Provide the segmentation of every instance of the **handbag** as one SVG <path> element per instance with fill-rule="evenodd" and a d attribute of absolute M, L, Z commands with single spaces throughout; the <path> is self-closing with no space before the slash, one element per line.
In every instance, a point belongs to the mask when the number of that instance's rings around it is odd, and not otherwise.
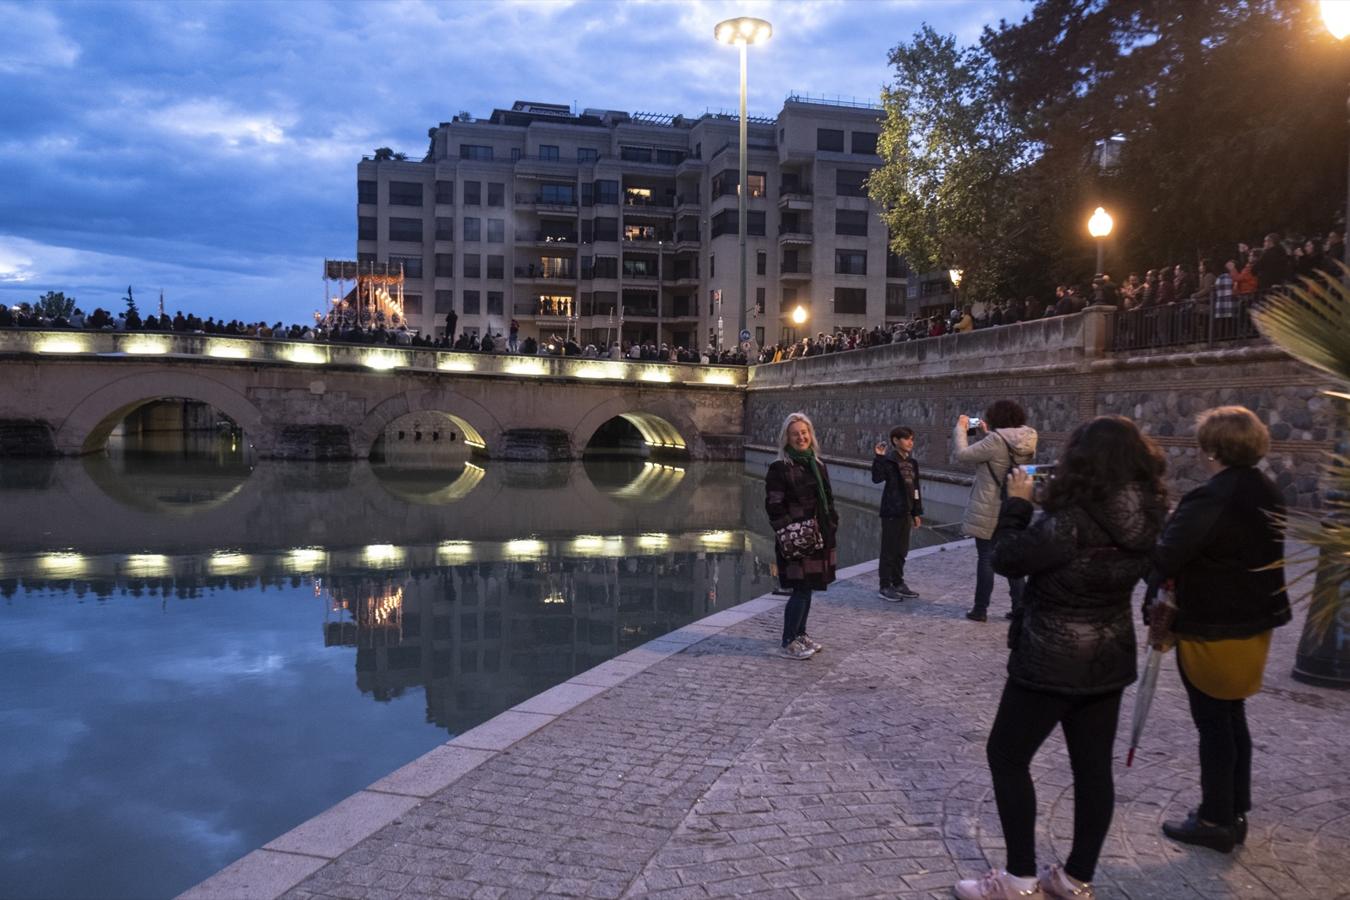
<path fill-rule="evenodd" d="M 817 521 L 814 517 L 804 521 L 793 522 L 775 531 L 776 538 L 784 557 L 788 559 L 800 559 L 824 548 L 825 542 Z"/>

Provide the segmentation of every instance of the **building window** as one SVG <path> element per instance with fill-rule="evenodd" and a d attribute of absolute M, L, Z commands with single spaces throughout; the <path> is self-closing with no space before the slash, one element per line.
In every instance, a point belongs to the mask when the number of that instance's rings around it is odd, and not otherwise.
<path fill-rule="evenodd" d="M 358 252 L 357 256 L 358 268 L 367 265 L 374 265 L 377 261 L 375 253 L 362 252 Z"/>
<path fill-rule="evenodd" d="M 756 344 L 762 347 L 765 342 L 765 331 L 764 327 L 755 327 L 755 336 Z"/>
<path fill-rule="evenodd" d="M 656 162 L 660 164 L 669 165 L 677 165 L 683 161 L 686 157 L 686 152 L 672 149 L 656 149 Z"/>
<path fill-rule="evenodd" d="M 453 291 L 449 290 L 437 290 L 435 293 L 435 313 L 441 314 L 450 312 L 454 310 L 453 297 Z"/>
<path fill-rule="evenodd" d="M 476 278 L 481 277 L 481 255 L 477 254 L 465 254 L 463 257 L 463 276 L 471 278 Z"/>
<path fill-rule="evenodd" d="M 560 150 L 558 145 L 540 145 L 539 150 L 539 159 L 547 161 L 556 161 L 560 159 Z"/>
<path fill-rule="evenodd" d="M 596 218 L 594 221 L 594 238 L 596 242 L 605 241 L 618 241 L 618 222 L 617 218 Z"/>
<path fill-rule="evenodd" d="M 615 180 L 596 180 L 594 184 L 594 201 L 596 205 L 619 205 L 619 183 Z"/>
<path fill-rule="evenodd" d="M 454 278 L 454 254 L 449 254 L 437 253 L 435 256 L 435 273 L 436 277 Z"/>
<path fill-rule="evenodd" d="M 905 285 L 889 284 L 886 286 L 885 309 L 885 316 L 890 319 L 904 316 L 905 298 Z"/>
<path fill-rule="evenodd" d="M 490 207 L 504 207 L 504 183 L 488 182 L 487 205 Z"/>
<path fill-rule="evenodd" d="M 377 182 L 368 180 L 358 180 L 358 203 L 363 204 L 377 204 Z"/>
<path fill-rule="evenodd" d="M 747 172 L 748 197 L 752 199 L 757 198 L 763 198 L 766 193 L 766 178 L 765 173 Z"/>
<path fill-rule="evenodd" d="M 487 221 L 487 241 L 491 243 L 500 243 L 504 242 L 504 220 L 489 218 Z"/>
<path fill-rule="evenodd" d="M 454 203 L 454 181 L 447 181 L 437 180 L 434 187 L 436 203 L 449 205 Z"/>
<path fill-rule="evenodd" d="M 738 180 L 738 169 L 726 169 L 713 176 L 711 184 L 713 198 L 736 195 Z M 761 198 L 765 196 L 766 188 L 766 175 L 762 172 L 747 172 L 747 183 L 749 187 L 748 198 Z"/>
<path fill-rule="evenodd" d="M 581 163 L 597 162 L 599 158 L 599 150 L 592 148 L 578 148 L 577 155 L 577 161 Z"/>
<path fill-rule="evenodd" d="M 572 184 L 545 183 L 540 186 L 537 201 L 542 204 L 559 205 L 576 205 L 576 197 L 575 188 Z"/>
<path fill-rule="evenodd" d="M 765 311 L 766 299 L 766 288 L 761 286 L 756 288 L 756 293 L 755 310 L 756 314 L 762 315 Z"/>
<path fill-rule="evenodd" d="M 876 155 L 878 134 L 870 132 L 858 132 L 856 131 L 851 133 L 852 145 L 851 150 L 854 155 Z"/>
<path fill-rule="evenodd" d="M 465 241 L 469 241 L 476 242 L 481 240 L 481 220 L 476 217 L 465 217 L 463 221 L 463 237 Z"/>
<path fill-rule="evenodd" d="M 472 160 L 489 161 L 493 159 L 493 147 L 484 145 L 460 144 L 460 158 L 466 160 Z"/>
<path fill-rule="evenodd" d="M 391 269 L 398 270 L 400 266 L 406 278 L 421 279 L 423 275 L 422 257 L 418 256 L 391 256 L 388 261 Z"/>
<path fill-rule="evenodd" d="M 711 237 L 715 238 L 724 234 L 738 234 L 738 209 L 727 209 L 713 216 L 711 222 Z M 762 211 L 747 210 L 747 236 L 765 236 L 766 214 Z"/>
<path fill-rule="evenodd" d="M 464 204 L 477 206 L 481 205 L 481 183 L 477 181 L 466 181 L 464 184 Z"/>
<path fill-rule="evenodd" d="M 836 195 L 844 196 L 867 197 L 866 181 L 871 171 L 839 169 L 836 173 Z"/>
<path fill-rule="evenodd" d="M 504 277 L 504 256 L 489 254 L 487 257 L 487 277 L 490 279 L 500 279 Z"/>
<path fill-rule="evenodd" d="M 435 240 L 442 241 L 453 241 L 454 237 L 453 218 L 447 217 L 437 217 L 435 220 Z"/>
<path fill-rule="evenodd" d="M 412 293 L 403 295 L 403 306 L 405 316 L 410 314 L 419 315 L 422 313 L 422 295 Z"/>
<path fill-rule="evenodd" d="M 867 293 L 866 288 L 835 288 L 834 308 L 835 314 L 858 315 L 866 315 Z"/>
<path fill-rule="evenodd" d="M 844 130 L 817 128 L 817 151 L 844 152 Z"/>
<path fill-rule="evenodd" d="M 523 157 L 522 149 L 518 147 L 511 147 L 511 162 L 517 162 Z"/>
<path fill-rule="evenodd" d="M 480 294 L 478 290 L 465 290 L 463 293 L 463 301 L 464 313 L 467 315 L 477 315 L 480 311 Z"/>
<path fill-rule="evenodd" d="M 422 242 L 422 219 L 408 218 L 390 217 L 389 222 L 389 241 Z"/>
<path fill-rule="evenodd" d="M 762 211 L 747 210 L 747 236 L 764 236 L 766 233 L 766 213 Z"/>
<path fill-rule="evenodd" d="M 593 264 L 592 270 L 594 278 L 606 278 L 610 279 L 618 277 L 618 259 L 615 257 L 596 257 Z"/>
<path fill-rule="evenodd" d="M 360 216 L 358 219 L 358 240 L 377 240 L 377 221 L 376 217 L 370 216 Z"/>
<path fill-rule="evenodd" d="M 421 183 L 396 181 L 389 181 L 388 186 L 388 205 L 419 207 L 423 206 L 423 189 Z"/>
<path fill-rule="evenodd" d="M 867 251 L 845 250 L 840 249 L 835 251 L 835 274 L 867 275 Z"/>
<path fill-rule="evenodd" d="M 767 271 L 767 255 L 766 251 L 756 251 L 756 274 L 761 275 L 765 275 Z"/>
<path fill-rule="evenodd" d="M 715 275 L 715 255 L 710 254 L 709 259 L 709 277 L 714 279 Z"/>
<path fill-rule="evenodd" d="M 843 236 L 866 236 L 868 232 L 868 225 L 869 213 L 865 210 L 845 210 L 841 209 L 836 211 L 836 217 L 835 234 Z"/>
<path fill-rule="evenodd" d="M 907 263 L 903 256 L 888 252 L 886 262 L 887 269 L 886 274 L 888 278 L 907 278 L 909 274 Z"/>
<path fill-rule="evenodd" d="M 594 183 L 586 182 L 581 183 L 581 205 L 584 207 L 590 207 L 594 205 Z"/>
<path fill-rule="evenodd" d="M 653 161 L 653 152 L 651 148 L 646 147 L 620 146 L 620 156 L 622 160 L 627 161 L 649 163 Z"/>
<path fill-rule="evenodd" d="M 504 312 L 503 292 L 499 291 L 488 291 L 486 295 L 487 301 L 487 308 L 486 310 L 488 315 L 502 316 Z"/>

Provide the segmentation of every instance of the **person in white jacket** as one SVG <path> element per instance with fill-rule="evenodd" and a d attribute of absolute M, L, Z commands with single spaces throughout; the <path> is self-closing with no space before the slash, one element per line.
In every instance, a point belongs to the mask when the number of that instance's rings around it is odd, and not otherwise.
<path fill-rule="evenodd" d="M 965 616 L 973 621 L 986 622 L 994 583 L 994 572 L 992 566 L 993 538 L 1004 493 L 1003 486 L 1009 470 L 1034 460 L 1038 433 L 1026 424 L 1026 412 L 1015 400 L 1003 399 L 995 402 L 986 409 L 975 428 L 984 434 L 974 445 L 969 443 L 968 432 L 972 423 L 967 415 L 960 416 L 954 428 L 953 444 L 957 461 L 975 465 L 974 480 L 963 523 L 964 534 L 975 538 L 978 558 L 976 586 L 973 607 Z M 1008 578 L 1012 610 L 1007 617 L 1020 605 L 1024 578 Z"/>

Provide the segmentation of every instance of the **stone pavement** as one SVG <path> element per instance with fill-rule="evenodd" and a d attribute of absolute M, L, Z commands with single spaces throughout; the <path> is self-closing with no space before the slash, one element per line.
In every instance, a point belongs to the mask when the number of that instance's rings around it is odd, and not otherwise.
<path fill-rule="evenodd" d="M 874 564 L 815 598 L 809 630 L 827 649 L 806 663 L 771 656 L 781 624 L 781 602 L 766 597 L 710 618 L 600 666 L 466 734 L 246 858 L 184 895 L 193 898 L 284 895 L 287 900 L 567 896 L 951 897 L 951 883 L 1004 862 L 1003 849 L 983 749 L 1005 674 L 1003 621 L 966 622 L 974 568 L 974 548 L 967 542 L 912 557 L 906 575 L 923 599 L 894 605 L 877 598 Z M 1288 677 L 1302 617 L 1276 634 L 1265 691 L 1248 703 L 1256 751 L 1252 824 L 1247 846 L 1230 856 L 1172 844 L 1158 832 L 1162 819 L 1182 816 L 1199 799 L 1195 740 L 1172 655 L 1168 655 L 1143 747 L 1131 769 L 1123 767 L 1134 690 L 1127 691 L 1117 749 L 1117 812 L 1096 878 L 1099 898 L 1333 898 L 1350 896 L 1350 694 L 1298 684 Z M 1072 826 L 1072 792 L 1066 751 L 1056 733 L 1035 760 L 1042 862 L 1065 858 Z M 1007 607 L 1001 586 L 993 610 Z"/>

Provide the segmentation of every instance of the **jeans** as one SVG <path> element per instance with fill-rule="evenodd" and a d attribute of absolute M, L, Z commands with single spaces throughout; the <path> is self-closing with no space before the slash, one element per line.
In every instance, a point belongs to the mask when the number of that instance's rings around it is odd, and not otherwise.
<path fill-rule="evenodd" d="M 811 589 L 804 586 L 798 586 L 793 588 L 785 607 L 782 646 L 786 647 L 797 638 L 806 633 L 806 624 L 811 604 Z"/>
<path fill-rule="evenodd" d="M 995 575 L 993 568 L 993 561 L 994 544 L 993 539 L 976 538 L 977 560 L 977 568 L 976 589 L 973 608 L 976 612 L 987 613 L 993 591 Z M 1012 608 L 1017 609 L 1021 603 L 1025 581 L 1024 577 L 1009 577 L 1008 582 Z"/>
<path fill-rule="evenodd" d="M 1179 667 L 1187 693 L 1193 721 L 1199 733 L 1199 755 L 1201 774 L 1201 802 L 1198 815 L 1207 822 L 1231 827 L 1237 815 L 1247 813 L 1251 808 L 1251 787 L 1252 743 L 1245 714 L 1245 700 L 1221 700 L 1204 693 L 1188 679 L 1183 668 Z"/>
<path fill-rule="evenodd" d="M 1087 696 L 1056 695 L 1032 690 L 1007 682 L 987 744 L 987 755 L 994 787 L 995 798 L 1007 846 L 1007 871 L 1017 877 L 1036 876 L 1035 839 L 1036 799 L 1029 763 L 1056 725 L 1062 725 L 1073 776 L 1074 800 L 1073 843 L 1064 868 L 1071 877 L 1090 882 L 1112 819 L 1114 804 L 1112 752 L 1123 691 Z"/>
<path fill-rule="evenodd" d="M 904 583 L 904 566 L 909 546 L 912 522 L 909 516 L 894 518 L 881 518 L 881 544 L 879 558 L 879 584 L 881 588 L 896 587 Z"/>

